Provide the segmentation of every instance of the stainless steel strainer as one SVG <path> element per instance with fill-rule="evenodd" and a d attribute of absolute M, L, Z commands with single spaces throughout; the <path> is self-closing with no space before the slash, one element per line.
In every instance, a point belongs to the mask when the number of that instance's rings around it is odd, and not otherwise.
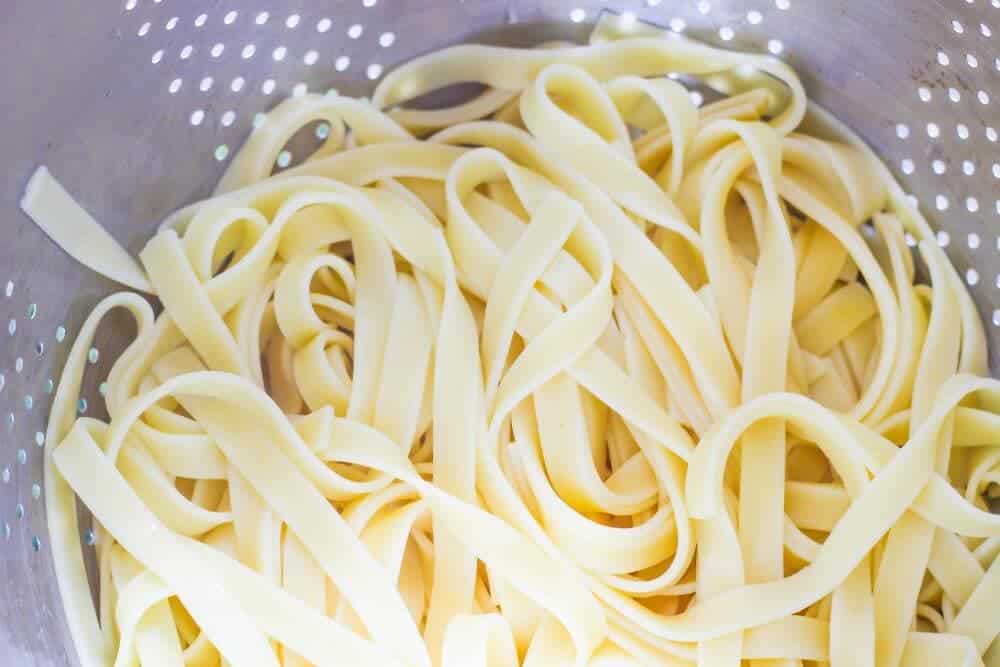
<path fill-rule="evenodd" d="M 414 0 L 64 0 L 43 15 L 41 2 L 7 2 L 0 23 L 0 96 L 0 146 L 5 162 L 0 178 L 0 338 L 0 661 L 5 665 L 64 665 L 76 662 L 64 621 L 47 548 L 41 473 L 43 434 L 51 398 L 69 343 L 86 312 L 114 286 L 75 263 L 39 232 L 16 206 L 26 181 L 36 164 L 45 163 L 80 201 L 132 250 L 138 250 L 165 213 L 207 194 L 258 115 L 284 96 L 334 87 L 347 94 L 365 94 L 388 68 L 415 55 L 457 42 L 476 40 L 525 46 L 556 38 L 581 38 L 602 11 L 624 12 L 718 45 L 782 55 L 801 73 L 811 97 L 859 132 L 891 166 L 937 227 L 939 239 L 964 277 L 988 326 L 994 371 L 1000 370 L 1000 110 L 1000 0 L 866 2 L 860 0 Z M 124 320 L 110 323 L 93 350 L 81 412 L 101 414 L 101 381 L 131 328 Z"/>

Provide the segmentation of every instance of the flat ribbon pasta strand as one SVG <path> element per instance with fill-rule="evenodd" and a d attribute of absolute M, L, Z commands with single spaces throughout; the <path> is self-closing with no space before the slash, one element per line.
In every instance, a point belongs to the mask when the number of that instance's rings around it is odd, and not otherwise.
<path fill-rule="evenodd" d="M 134 295 L 121 293 L 107 298 L 93 311 L 85 322 L 71 351 L 54 397 L 46 435 L 45 462 L 45 489 L 46 507 L 49 518 L 49 537 L 53 547 L 54 567 L 71 633 L 74 638 L 80 659 L 89 666 L 105 664 L 113 648 L 102 643 L 97 620 L 94 614 L 80 545 L 76 505 L 72 489 L 55 469 L 52 457 L 56 447 L 67 435 L 74 423 L 78 395 L 82 384 L 87 355 L 101 320 L 111 310 L 117 307 L 126 307 L 137 320 L 140 336 L 152 326 L 153 312 L 146 301 Z"/>
<path fill-rule="evenodd" d="M 656 38 L 639 37 L 586 47 L 577 47 L 533 51 L 474 45 L 452 47 L 414 60 L 384 77 L 373 97 L 373 103 L 381 109 L 457 82 L 477 82 L 510 90 L 523 90 L 544 66 L 551 63 L 564 63 L 584 68 L 601 81 L 625 74 L 656 76 L 675 71 L 698 75 L 728 70 L 741 64 L 754 64 L 780 79 L 792 89 L 792 103 L 774 119 L 774 125 L 787 131 L 799 123 L 805 110 L 805 97 L 799 81 L 792 71 L 778 61 L 757 56 L 721 51 L 691 41 L 670 41 Z"/>
<path fill-rule="evenodd" d="M 269 113 L 265 122 L 255 129 L 233 160 L 216 188 L 216 194 L 223 194 L 260 181 L 269 176 L 278 154 L 296 131 L 311 121 L 322 120 L 328 124 L 329 134 L 324 143 L 312 157 L 317 158 L 337 151 L 344 140 L 348 125 L 361 144 L 412 140 L 412 136 L 394 121 L 363 102 L 332 94 L 328 95 L 306 95 L 288 99 Z"/>
<path fill-rule="evenodd" d="M 124 250 L 105 229 L 70 196 L 63 187 L 51 174 L 45 166 L 38 168 L 29 181 L 20 204 L 22 210 L 60 246 L 76 259 L 96 272 L 122 284 L 144 292 L 152 291 L 148 279 L 133 257 Z M 86 244 L 81 243 L 78 236 L 83 231 L 88 239 Z"/>

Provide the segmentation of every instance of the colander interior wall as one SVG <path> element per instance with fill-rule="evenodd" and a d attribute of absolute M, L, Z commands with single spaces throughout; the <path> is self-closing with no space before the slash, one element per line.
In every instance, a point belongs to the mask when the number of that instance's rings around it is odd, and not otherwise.
<path fill-rule="evenodd" d="M 994 372 L 1000 367 L 1000 145 L 1000 0 L 870 2 L 866 0 L 308 0 L 65 0 L 57 4 L 14 0 L 5 4 L 0 25 L 0 157 L 0 484 L 0 654 L 5 665 L 76 665 L 54 582 L 41 495 L 42 444 L 52 391 L 71 341 L 90 307 L 116 287 L 80 266 L 51 243 L 18 209 L 17 203 L 30 172 L 42 162 L 130 249 L 137 252 L 166 213 L 207 194 L 256 119 L 284 96 L 334 88 L 348 94 L 366 94 L 385 71 L 410 57 L 469 39 L 524 46 L 556 37 L 582 39 L 602 10 L 647 20 L 720 46 L 770 53 L 787 59 L 803 77 L 811 98 L 846 122 L 874 147 L 918 201 L 972 292 L 987 325 Z M 101 415 L 100 382 L 132 329 L 124 319 L 104 328 L 93 351 L 80 412 Z"/>

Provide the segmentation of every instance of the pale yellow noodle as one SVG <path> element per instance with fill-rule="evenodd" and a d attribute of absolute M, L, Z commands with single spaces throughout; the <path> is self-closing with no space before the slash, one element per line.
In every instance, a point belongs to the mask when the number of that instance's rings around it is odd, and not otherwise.
<path fill-rule="evenodd" d="M 53 402 L 45 449 L 46 500 L 55 571 L 74 641 L 83 667 L 394 665 L 413 667 L 616 666 L 736 667 L 998 665 L 1000 622 L 1000 518 L 989 512 L 986 495 L 1000 479 L 1000 383 L 987 378 L 985 333 L 959 276 L 885 167 L 842 128 L 847 144 L 817 139 L 806 130 L 825 114 L 810 108 L 795 72 L 771 57 L 723 51 L 605 16 L 587 46 L 549 44 L 537 50 L 465 45 L 426 55 L 388 74 L 369 101 L 309 94 L 278 105 L 237 154 L 212 197 L 171 215 L 134 261 L 42 169 L 32 180 L 23 207 L 70 254 L 116 281 L 156 295 L 165 308 L 158 317 L 138 294 L 120 293 L 102 300 L 78 333 Z M 122 307 L 136 318 L 137 336 L 108 377 L 108 424 L 75 416 L 88 350 L 107 311 Z M 295 132 L 316 120 L 330 125 L 329 139 L 299 166 L 272 176 L 274 159 Z M 87 505 L 99 526 L 100 612 L 90 602 L 75 500 Z M 484 85 L 485 93 L 456 107 L 422 112 L 399 104 L 461 82 Z M 670 73 L 696 76 L 731 96 L 699 110 Z M 918 286 L 904 231 L 915 235 L 930 284 Z M 868 244 L 860 227 L 871 220 L 877 240 Z"/>

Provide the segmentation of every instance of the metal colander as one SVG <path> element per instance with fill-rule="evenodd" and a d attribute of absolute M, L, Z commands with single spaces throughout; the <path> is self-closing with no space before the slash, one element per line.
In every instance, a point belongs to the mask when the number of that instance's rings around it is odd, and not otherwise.
<path fill-rule="evenodd" d="M 421 53 L 466 40 L 526 46 L 553 39 L 583 39 L 602 11 L 614 11 L 722 46 L 781 55 L 800 73 L 812 99 L 838 116 L 869 142 L 915 196 L 968 285 L 988 326 L 994 371 L 1000 369 L 1000 187 L 1000 0 L 899 1 L 885 4 L 853 0 L 285 0 L 63 0 L 43 15 L 41 2 L 6 2 L 0 32 L 5 65 L 0 72 L 0 148 L 4 161 L 0 187 L 0 553 L 0 663 L 19 666 L 76 664 L 51 566 L 41 485 L 43 435 L 54 387 L 73 336 L 89 309 L 115 286 L 72 261 L 22 214 L 16 205 L 33 167 L 45 162 L 70 191 L 130 249 L 137 252 L 167 212 L 207 195 L 259 115 L 285 96 L 335 88 L 346 94 L 365 95 L 388 68 Z M 101 382 L 133 328 L 125 316 L 107 323 L 93 350 L 79 412 L 101 416 Z M 278 163 L 296 158 L 285 152 Z"/>

